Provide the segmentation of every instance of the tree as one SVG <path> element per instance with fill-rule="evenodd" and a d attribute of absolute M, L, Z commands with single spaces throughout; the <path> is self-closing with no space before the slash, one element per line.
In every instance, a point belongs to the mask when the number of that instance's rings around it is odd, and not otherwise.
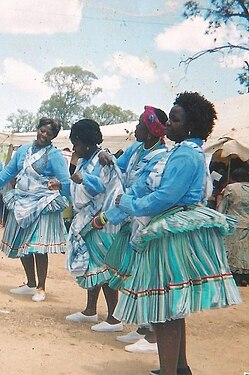
<path fill-rule="evenodd" d="M 246 87 L 247 89 L 248 94 L 249 92 L 249 64 L 246 60 L 245 62 L 246 66 L 244 67 L 243 68 L 242 73 L 239 73 L 237 78 L 241 85 Z M 241 91 L 240 93 L 242 93 Z"/>
<path fill-rule="evenodd" d="M 8 124 L 6 125 L 6 129 L 14 133 L 15 132 L 19 133 L 20 132 L 26 132 L 35 131 L 38 123 L 38 117 L 32 113 L 26 110 L 19 109 L 18 108 L 17 113 L 13 113 L 8 116 L 6 120 Z"/>
<path fill-rule="evenodd" d="M 130 110 L 123 110 L 121 107 L 114 105 L 103 103 L 102 105 L 98 107 L 99 106 L 94 105 L 86 107 L 84 111 L 84 116 L 85 118 L 89 118 L 94 120 L 100 125 L 107 125 L 121 123 L 130 121 L 134 121 L 138 119 L 138 117 L 135 113 Z"/>
<path fill-rule="evenodd" d="M 96 75 L 89 71 L 85 70 L 78 66 L 69 66 L 67 67 L 55 67 L 45 74 L 44 80 L 47 84 L 54 92 L 48 100 L 43 101 L 39 110 L 39 114 L 54 117 L 60 118 L 64 129 L 68 129 L 72 123 L 82 115 L 84 106 L 89 103 L 94 96 L 102 90 L 94 84 L 97 79 Z"/>
<path fill-rule="evenodd" d="M 216 34 L 222 25 L 232 23 L 241 31 L 240 38 L 237 44 L 228 42 L 229 43 L 212 48 L 200 51 L 185 60 L 181 61 L 188 66 L 193 61 L 208 53 L 221 52 L 226 52 L 231 53 L 237 51 L 249 51 L 248 38 L 246 44 L 243 40 L 242 31 L 249 31 L 249 0 L 213 0 L 201 2 L 191 0 L 184 3 L 185 10 L 183 15 L 187 18 L 193 18 L 201 15 L 206 20 L 208 20 L 208 27 L 205 33 L 214 35 L 214 41 L 216 41 Z M 239 82 L 246 87 L 247 91 L 249 91 L 249 75 L 248 62 L 246 61 L 247 66 L 243 68 L 243 72 L 238 75 Z M 207 4 L 207 7 L 203 6 L 203 2 Z"/>

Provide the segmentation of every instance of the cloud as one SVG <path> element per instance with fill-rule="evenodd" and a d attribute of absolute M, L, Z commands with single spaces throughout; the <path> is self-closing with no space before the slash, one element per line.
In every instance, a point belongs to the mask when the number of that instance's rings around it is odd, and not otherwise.
<path fill-rule="evenodd" d="M 3 64 L 4 68 L 4 72 L 0 76 L 0 82 L 5 85 L 9 85 L 13 86 L 20 91 L 20 96 L 23 93 L 31 93 L 37 96 L 41 99 L 47 99 L 52 93 L 50 89 L 43 83 L 43 74 L 37 71 L 32 67 L 30 65 L 26 64 L 19 60 L 16 60 L 12 58 L 6 58 Z"/>
<path fill-rule="evenodd" d="M 165 72 L 162 76 L 163 79 L 165 83 L 167 83 L 171 81 L 171 80 L 170 76 L 166 73 Z"/>
<path fill-rule="evenodd" d="M 113 71 L 118 71 L 121 76 L 126 77 L 130 77 L 146 82 L 144 83 L 149 83 L 155 81 L 157 77 L 155 73 L 156 65 L 155 63 L 151 61 L 147 58 L 143 59 L 139 59 L 139 57 L 121 52 L 116 52 L 109 61 L 105 62 L 104 66 L 109 69 Z"/>
<path fill-rule="evenodd" d="M 176 52 L 185 51 L 191 53 L 195 53 L 199 51 L 215 47 L 229 43 L 235 44 L 242 43 L 248 43 L 248 35 L 238 30 L 235 24 L 231 24 L 227 25 L 223 24 L 215 34 L 207 34 L 205 33 L 208 27 L 208 21 L 206 21 L 200 17 L 195 17 L 193 20 L 189 19 L 184 21 L 181 23 L 165 29 L 164 32 L 158 34 L 155 39 L 156 46 L 160 50 Z"/>
<path fill-rule="evenodd" d="M 95 87 L 100 87 L 103 91 L 97 95 L 96 100 L 94 98 L 94 102 L 99 103 L 106 102 L 109 100 L 113 100 L 115 97 L 116 92 L 122 88 L 123 77 L 119 76 L 114 74 L 115 75 L 108 76 L 106 75 L 94 82 Z"/>
<path fill-rule="evenodd" d="M 170 51 L 174 52 L 185 51 L 193 53 L 206 48 L 209 48 L 210 44 L 210 36 L 205 35 L 205 31 L 208 25 L 207 21 L 204 21 L 201 17 L 196 17 L 193 21 L 189 20 L 186 20 L 181 23 L 165 29 L 165 31 L 157 35 L 155 39 L 156 45 L 159 50 Z"/>
<path fill-rule="evenodd" d="M 81 20 L 81 14 L 84 2 L 84 0 L 34 0 L 9 0 L 0 2 L 0 33 L 25 34 L 48 34 L 72 32 L 77 31 Z"/>
<path fill-rule="evenodd" d="M 174 11 L 174 13 L 177 9 L 179 13 L 180 9 L 181 11 L 183 4 L 187 1 L 183 0 L 176 0 L 178 1 L 172 0 L 166 0 L 165 3 L 165 8 L 167 9 L 167 13 L 168 15 L 169 11 Z"/>
<path fill-rule="evenodd" d="M 95 82 L 96 86 L 100 87 L 105 91 L 116 91 L 120 89 L 121 87 L 122 77 L 121 77 L 117 75 L 114 75 L 110 76 L 104 76 L 100 79 L 99 79 Z"/>

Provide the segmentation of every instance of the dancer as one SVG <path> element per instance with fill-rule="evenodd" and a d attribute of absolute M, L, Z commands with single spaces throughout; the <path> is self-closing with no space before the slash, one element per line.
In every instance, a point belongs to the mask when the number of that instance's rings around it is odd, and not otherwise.
<path fill-rule="evenodd" d="M 168 118 L 163 110 L 150 106 L 145 106 L 144 111 L 140 116 L 138 125 L 136 127 L 135 134 L 136 142 L 132 145 L 118 158 L 117 163 L 124 176 L 125 186 L 127 192 L 137 179 L 141 172 L 152 159 L 154 163 L 168 150 L 165 144 L 165 125 Z M 128 272 L 126 265 L 130 263 L 129 259 L 131 255 L 130 251 L 125 251 L 130 237 L 126 235 L 131 233 L 131 227 L 130 218 L 123 214 L 119 215 L 119 210 L 114 207 L 110 209 L 108 213 L 111 217 L 111 221 L 115 223 L 115 216 L 118 215 L 116 220 L 121 221 L 123 217 L 122 227 L 109 250 L 106 259 L 106 263 L 111 270 L 113 275 L 109 281 L 109 285 L 114 288 L 119 288 L 120 281 Z M 117 336 L 117 340 L 132 345 L 126 345 L 125 350 L 130 352 L 149 353 L 158 353 L 155 335 L 148 325 L 140 326 L 136 331 L 132 331 L 125 335 L 121 336 Z M 100 152 L 100 162 L 104 165 L 112 163 L 112 159 L 109 154 L 105 152 Z"/>
<path fill-rule="evenodd" d="M 116 204 L 120 210 L 134 217 L 133 233 L 131 239 L 131 245 L 135 252 L 131 277 L 125 281 L 120 299 L 114 313 L 115 318 L 127 323 L 144 324 L 151 323 L 156 333 L 160 365 L 160 370 L 152 370 L 151 374 L 169 375 L 192 374 L 186 356 L 185 317 L 194 312 L 214 308 L 219 308 L 240 303 L 240 296 L 228 265 L 223 238 L 224 234 L 231 233 L 234 220 L 200 204 L 204 199 L 206 194 L 207 170 L 204 153 L 201 146 L 213 129 L 216 113 L 213 104 L 197 93 L 185 92 L 178 95 L 170 112 L 166 128 L 166 136 L 178 144 L 153 167 L 148 176 L 149 164 L 146 173 L 141 174 L 129 193 L 116 197 Z"/>
<path fill-rule="evenodd" d="M 91 223 L 93 218 L 103 207 L 107 195 L 114 197 L 114 191 L 123 191 L 121 177 L 118 170 L 114 165 L 104 167 L 100 165 L 98 155 L 101 150 L 99 146 L 102 142 L 102 135 L 99 126 L 95 121 L 88 119 L 83 119 L 73 124 L 71 129 L 70 138 L 75 152 L 79 159 L 77 165 L 75 172 L 71 175 L 72 183 L 71 190 L 75 214 L 70 228 L 68 245 L 69 249 L 68 260 L 68 269 L 75 276 L 80 287 L 87 289 L 87 303 L 84 311 L 73 313 L 65 318 L 70 321 L 93 322 L 98 322 L 97 307 L 97 303 L 100 291 L 102 289 L 107 303 L 108 311 L 106 320 L 91 327 L 92 330 L 100 332 L 119 331 L 123 331 L 123 324 L 112 316 L 118 300 L 118 291 L 111 289 L 108 285 L 110 274 L 104 262 L 105 257 L 114 237 L 111 230 L 118 230 L 113 226 L 107 225 L 106 231 L 99 231 L 94 229 Z M 111 197 L 104 205 L 114 204 Z"/>
<path fill-rule="evenodd" d="M 9 212 L 1 244 L 1 248 L 7 256 L 13 258 L 20 257 L 27 279 L 27 283 L 19 287 L 11 289 L 11 293 L 19 295 L 23 294 L 32 295 L 32 300 L 36 302 L 45 301 L 45 289 L 48 267 L 48 253 L 58 253 L 65 252 L 66 248 L 65 227 L 63 221 L 62 212 L 68 205 L 68 201 L 65 197 L 69 195 L 69 187 L 70 183 L 68 169 L 60 151 L 55 148 L 51 142 L 59 133 L 61 127 L 60 120 L 42 117 L 37 127 L 37 138 L 33 143 L 21 146 L 8 164 L 0 174 L 0 187 L 16 178 L 16 187 L 5 194 L 4 202 Z M 35 272 L 36 265 L 37 276 Z"/>

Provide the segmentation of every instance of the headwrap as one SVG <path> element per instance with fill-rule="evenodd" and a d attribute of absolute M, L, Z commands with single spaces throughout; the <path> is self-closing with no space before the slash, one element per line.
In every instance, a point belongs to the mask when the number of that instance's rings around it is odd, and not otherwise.
<path fill-rule="evenodd" d="M 160 122 L 158 118 L 155 113 L 155 108 L 151 106 L 145 106 L 144 108 L 145 110 L 143 114 L 142 115 L 142 119 L 148 129 L 151 134 L 157 137 L 164 137 L 165 135 L 166 125 Z"/>

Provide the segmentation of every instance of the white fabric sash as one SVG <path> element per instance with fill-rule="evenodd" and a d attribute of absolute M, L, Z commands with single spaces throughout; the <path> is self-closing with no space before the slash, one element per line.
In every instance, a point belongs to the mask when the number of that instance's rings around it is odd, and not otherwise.
<path fill-rule="evenodd" d="M 132 186 L 132 185 L 136 180 L 138 176 L 142 171 L 143 169 L 153 157 L 161 153 L 166 151 L 166 147 L 165 149 L 160 148 L 152 151 L 150 152 L 144 157 L 140 160 L 139 160 L 141 152 L 143 151 L 143 145 L 140 145 L 131 157 L 126 170 L 125 177 L 125 187 L 128 188 Z"/>
<path fill-rule="evenodd" d="M 60 196 L 60 191 L 50 191 L 47 186 L 49 178 L 40 175 L 35 171 L 32 164 L 39 159 L 52 147 L 50 146 L 43 148 L 36 153 L 32 154 L 32 145 L 28 150 L 24 161 L 23 168 L 17 176 L 17 179 L 14 194 L 10 192 L 5 195 L 5 200 L 8 208 L 13 209 L 15 217 L 19 226 L 25 228 L 29 226 L 38 218 L 41 213 L 56 197 Z M 11 200 L 11 193 L 13 198 Z"/>
<path fill-rule="evenodd" d="M 194 148 L 200 153 L 204 154 L 203 149 L 195 143 L 190 141 L 186 140 L 182 142 L 175 145 L 170 151 L 166 152 L 164 156 L 158 161 L 150 173 L 147 179 L 148 185 L 152 191 L 155 191 L 160 185 L 163 172 L 166 164 L 171 156 L 180 146 L 184 144 Z M 132 223 L 131 244 L 135 245 L 141 234 L 141 230 L 151 221 L 151 217 L 147 216 L 141 217 L 134 217 Z M 206 166 L 206 179 L 203 187 L 204 191 L 203 200 L 204 202 L 212 193 L 213 187 L 211 178 L 209 170 L 209 164 L 207 159 L 205 156 Z"/>
<path fill-rule="evenodd" d="M 110 166 L 100 166 L 100 177 L 106 189 L 105 192 L 93 196 L 89 194 L 84 186 L 84 176 L 83 179 L 83 184 L 71 183 L 71 190 L 73 202 L 73 205 L 76 211 L 76 214 L 73 219 L 70 229 L 67 244 L 68 251 L 67 264 L 67 268 L 72 275 L 77 276 L 83 276 L 88 267 L 89 259 L 88 251 L 83 237 L 84 237 L 83 233 L 87 233 L 92 228 L 91 224 L 93 217 L 97 215 L 101 210 L 106 210 L 114 205 L 115 198 L 118 194 L 122 194 L 124 190 L 123 189 L 122 176 L 120 171 L 114 161 L 114 165 Z M 85 172 L 91 173 L 99 160 L 97 153 L 93 158 L 86 168 Z M 102 229 L 108 233 L 117 233 L 120 228 L 109 223 Z M 81 171 L 83 164 L 81 159 L 79 161 L 75 172 Z"/>

